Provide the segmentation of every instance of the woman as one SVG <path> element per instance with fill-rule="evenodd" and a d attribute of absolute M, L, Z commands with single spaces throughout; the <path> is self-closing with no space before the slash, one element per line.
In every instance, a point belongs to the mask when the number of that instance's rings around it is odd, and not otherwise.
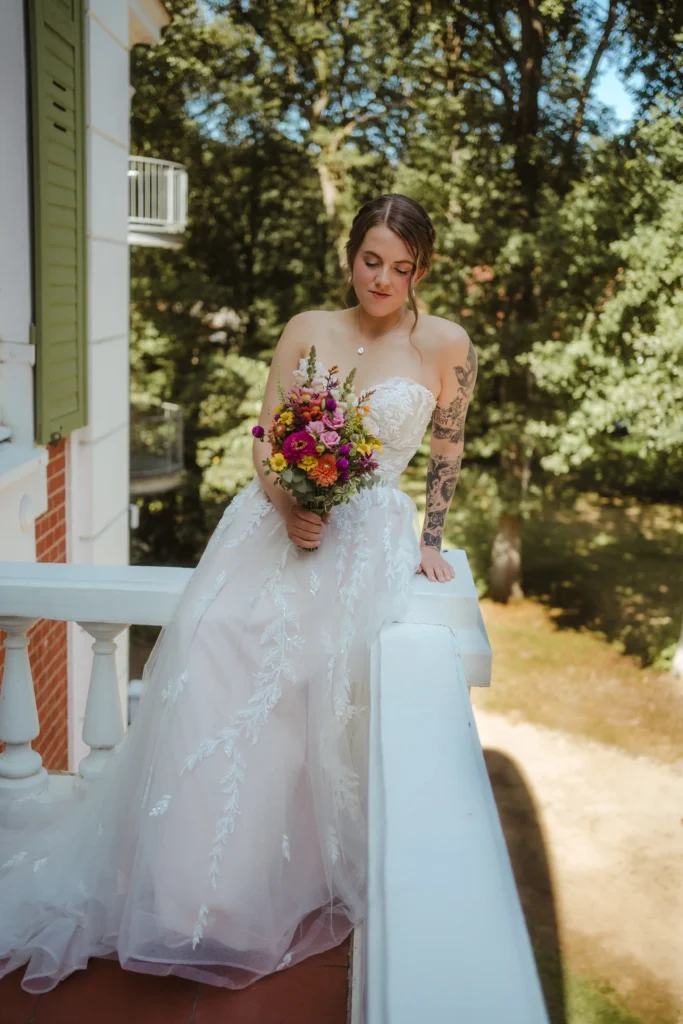
<path fill-rule="evenodd" d="M 254 443 L 255 478 L 229 505 L 191 578 L 171 624 L 163 630 L 143 672 L 147 684 L 135 719 L 103 775 L 65 808 L 47 807 L 52 819 L 38 820 L 34 809 L 23 824 L 17 804 L 0 832 L 0 976 L 27 963 L 21 986 L 32 992 L 47 991 L 93 956 L 116 957 L 128 969 L 187 977 L 235 989 L 340 943 L 363 917 L 365 891 L 367 671 L 368 648 L 382 625 L 395 619 L 405 605 L 416 570 L 438 583 L 452 578 L 451 566 L 440 556 L 441 535 L 462 459 L 464 421 L 476 374 L 476 359 L 466 332 L 446 319 L 418 316 L 413 289 L 431 264 L 435 232 L 422 206 L 395 193 L 371 200 L 356 214 L 347 247 L 350 280 L 359 302 L 351 309 L 299 313 L 287 323 L 274 354 L 259 422 L 269 425 L 277 399 L 277 378 L 286 386 L 301 373 L 312 343 L 322 364 L 339 366 L 342 378 L 355 365 L 357 393 L 372 387 L 371 414 L 383 443 L 378 483 L 322 518 L 301 508 L 262 471 L 268 444 Z M 415 505 L 397 486 L 399 478 L 433 420 L 425 523 L 420 544 L 414 529 Z"/>

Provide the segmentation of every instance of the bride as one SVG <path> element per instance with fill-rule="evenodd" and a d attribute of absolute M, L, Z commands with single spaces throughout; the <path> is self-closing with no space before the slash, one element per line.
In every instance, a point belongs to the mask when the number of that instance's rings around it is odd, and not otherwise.
<path fill-rule="evenodd" d="M 382 625 L 395 619 L 406 603 L 415 571 L 440 584 L 453 576 L 440 551 L 442 531 L 458 476 L 463 452 L 464 420 L 476 377 L 476 356 L 465 330 L 442 317 L 418 315 L 413 289 L 431 265 L 435 230 L 422 206 L 405 196 L 391 193 L 368 201 L 355 216 L 346 249 L 349 275 L 359 305 L 335 311 L 304 311 L 287 322 L 274 353 L 259 423 L 268 427 L 276 401 L 278 375 L 286 389 L 302 376 L 311 345 L 325 368 L 337 364 L 341 379 L 356 366 L 356 393 L 374 388 L 369 401 L 375 431 L 383 440 L 378 482 L 322 518 L 297 506 L 261 467 L 269 445 L 254 442 L 255 477 L 228 506 L 186 588 L 172 621 L 161 633 L 142 674 L 147 683 L 136 717 L 100 778 L 88 785 L 79 782 L 67 805 L 10 804 L 0 822 L 0 976 L 26 964 L 21 987 L 32 993 L 47 991 L 93 956 L 117 958 L 125 969 L 180 976 L 235 989 L 340 943 L 364 917 L 366 861 L 366 783 L 369 647 Z M 398 488 L 399 479 L 432 420 L 424 528 L 418 542 L 413 501 Z"/>

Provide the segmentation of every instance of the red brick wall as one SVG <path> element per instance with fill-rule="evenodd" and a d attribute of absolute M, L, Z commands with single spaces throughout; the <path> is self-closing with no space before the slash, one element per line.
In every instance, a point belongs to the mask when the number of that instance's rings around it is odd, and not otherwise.
<path fill-rule="evenodd" d="M 46 769 L 68 769 L 67 696 L 68 692 L 67 657 L 67 623 L 41 620 L 29 632 L 29 654 L 35 690 L 41 734 L 33 742 L 33 748 L 40 753 Z M 70 439 L 64 438 L 56 447 L 48 446 L 49 458 L 47 472 L 48 510 L 36 520 L 36 561 L 41 562 L 66 562 L 67 515 L 66 510 L 66 450 Z M 4 652 L 0 650 L 0 672 L 4 661 Z"/>

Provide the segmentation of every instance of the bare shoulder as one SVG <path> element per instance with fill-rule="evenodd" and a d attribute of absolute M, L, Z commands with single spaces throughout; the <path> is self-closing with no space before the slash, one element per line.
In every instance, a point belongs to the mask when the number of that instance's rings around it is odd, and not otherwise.
<path fill-rule="evenodd" d="M 286 323 L 280 338 L 279 347 L 284 350 L 299 357 L 306 356 L 319 331 L 323 320 L 329 314 L 323 310 L 306 310 L 294 314 Z"/>
<path fill-rule="evenodd" d="M 318 328 L 329 313 L 324 310 L 304 310 L 293 315 L 287 322 L 285 328 L 285 332 L 289 334 L 298 334 L 303 337 L 306 338 Z"/>
<path fill-rule="evenodd" d="M 436 351 L 435 354 L 440 365 L 448 367 L 472 365 L 476 366 L 476 352 L 467 331 L 461 325 L 442 317 L 430 316 L 432 334 Z"/>

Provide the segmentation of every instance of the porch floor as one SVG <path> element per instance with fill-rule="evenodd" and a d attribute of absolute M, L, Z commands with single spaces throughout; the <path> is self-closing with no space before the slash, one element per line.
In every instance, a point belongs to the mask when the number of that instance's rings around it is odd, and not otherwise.
<path fill-rule="evenodd" d="M 23 967 L 0 980 L 0 1024 L 347 1024 L 348 971 L 351 941 L 347 939 L 339 946 L 265 978 L 242 990 L 233 991 L 172 976 L 162 977 L 123 970 L 115 960 L 92 958 L 86 970 L 76 971 L 50 992 L 35 996 L 20 988 Z"/>

